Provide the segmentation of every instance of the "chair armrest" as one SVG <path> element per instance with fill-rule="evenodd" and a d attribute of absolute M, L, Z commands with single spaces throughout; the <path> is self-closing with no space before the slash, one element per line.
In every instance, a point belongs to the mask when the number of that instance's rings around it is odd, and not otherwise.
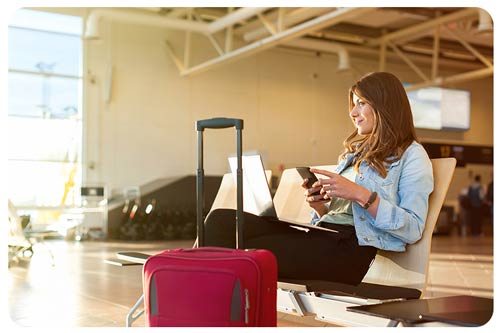
<path fill-rule="evenodd" d="M 113 258 L 109 258 L 104 260 L 105 264 L 109 264 L 122 267 L 129 266 L 134 266 L 141 265 L 143 264 L 132 262 L 127 260 L 123 260 Z"/>
<path fill-rule="evenodd" d="M 134 263 L 140 264 L 144 264 L 146 261 L 151 255 L 143 253 L 137 252 L 118 252 L 116 255 L 118 259 L 131 262 Z"/>
<path fill-rule="evenodd" d="M 383 300 L 404 299 L 418 299 L 422 293 L 418 289 L 377 284 L 362 282 L 356 286 L 328 281 L 314 280 L 286 280 L 280 280 L 278 283 L 278 288 L 285 290 L 293 290 L 301 292 L 318 292 L 324 294 L 343 296 L 350 296 L 359 298 Z"/>

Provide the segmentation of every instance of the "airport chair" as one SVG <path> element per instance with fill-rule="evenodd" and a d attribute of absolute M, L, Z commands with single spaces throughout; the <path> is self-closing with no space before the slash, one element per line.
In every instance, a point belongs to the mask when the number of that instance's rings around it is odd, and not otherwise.
<path fill-rule="evenodd" d="M 12 202 L 8 199 L 8 213 L 9 229 L 8 244 L 9 254 L 8 259 L 9 267 L 12 262 L 17 261 L 21 257 L 31 257 L 34 253 L 33 247 L 37 242 L 45 246 L 51 258 L 52 265 L 54 265 L 54 256 L 50 248 L 45 244 L 44 239 L 46 237 L 53 236 L 56 232 L 49 230 L 33 230 L 30 221 L 24 225 L 21 217 L 19 216 L 16 208 Z"/>
<path fill-rule="evenodd" d="M 406 252 L 396 252 L 379 250 L 374 261 L 361 284 L 355 287 L 338 283 L 333 283 L 326 281 L 303 281 L 295 280 L 279 281 L 278 286 L 278 310 L 300 316 L 315 315 L 317 319 L 348 326 L 385 326 L 389 325 L 389 320 L 346 311 L 347 307 L 355 305 L 373 304 L 396 299 L 411 299 L 424 298 L 428 278 L 429 256 L 431 247 L 432 233 L 454 172 L 456 162 L 454 158 L 432 159 L 434 178 L 434 189 L 429 199 L 429 209 L 422 238 L 414 244 L 408 245 Z M 280 218 L 301 222 L 309 223 L 311 217 L 309 206 L 305 203 L 303 194 L 304 190 L 300 187 L 302 180 L 294 168 L 284 171 L 274 199 L 275 207 Z M 335 167 L 329 165 L 328 170 Z"/>
<path fill-rule="evenodd" d="M 32 245 L 33 245 L 25 235 L 23 231 L 24 227 L 22 224 L 22 220 L 12 202 L 8 199 L 8 220 L 9 224 L 8 245 L 8 260 L 9 266 L 12 261 L 16 260 L 20 257 L 30 257 L 33 253 Z"/>
<path fill-rule="evenodd" d="M 227 173 L 222 176 L 221 184 L 211 207 L 210 211 L 217 209 L 221 209 L 225 208 L 230 209 L 235 209 L 236 205 L 236 185 L 232 173 Z"/>

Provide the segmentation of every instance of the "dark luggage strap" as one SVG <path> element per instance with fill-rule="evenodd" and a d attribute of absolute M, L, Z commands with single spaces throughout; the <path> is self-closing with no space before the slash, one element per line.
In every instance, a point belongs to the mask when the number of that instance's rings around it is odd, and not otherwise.
<path fill-rule="evenodd" d="M 343 296 L 349 296 L 368 299 L 388 300 L 399 299 L 418 299 L 421 295 L 421 291 L 417 289 L 411 288 L 392 286 L 362 282 L 356 286 L 340 283 L 318 280 L 303 280 L 281 279 L 278 283 L 278 288 L 285 290 L 291 290 L 299 292 L 318 292 L 324 294 Z"/>

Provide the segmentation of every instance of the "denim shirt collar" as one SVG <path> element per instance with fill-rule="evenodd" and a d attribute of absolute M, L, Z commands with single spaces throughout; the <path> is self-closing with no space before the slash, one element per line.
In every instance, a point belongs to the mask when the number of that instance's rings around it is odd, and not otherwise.
<path fill-rule="evenodd" d="M 335 171 L 335 172 L 339 174 L 352 164 L 353 160 L 354 160 L 355 154 L 353 153 L 350 153 L 346 154 L 344 159 L 339 163 Z"/>
<path fill-rule="evenodd" d="M 355 154 L 353 153 L 350 153 L 346 154 L 344 159 L 339 163 L 335 171 L 335 172 L 339 174 L 342 172 L 353 163 L 355 158 Z M 385 163 L 387 170 L 400 164 L 401 159 L 399 159 L 392 162 L 387 162 Z"/>

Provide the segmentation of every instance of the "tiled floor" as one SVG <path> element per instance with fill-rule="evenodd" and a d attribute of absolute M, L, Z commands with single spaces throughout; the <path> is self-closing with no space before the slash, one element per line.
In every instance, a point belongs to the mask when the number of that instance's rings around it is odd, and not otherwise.
<path fill-rule="evenodd" d="M 483 297 L 493 298 L 493 237 L 464 237 L 454 236 L 450 237 L 442 236 L 435 236 L 432 244 L 431 259 L 429 269 L 429 286 L 425 295 L 426 298 L 462 294 Z"/>
<path fill-rule="evenodd" d="M 125 317 L 130 308 L 141 294 L 141 266 L 121 267 L 105 264 L 104 259 L 112 257 L 116 252 L 126 250 L 154 253 L 161 249 L 191 246 L 192 242 L 188 241 L 160 242 L 74 242 L 55 240 L 46 242 L 46 245 L 38 244 L 35 248 L 35 255 L 29 260 L 15 264 L 7 271 L 8 297 L 8 312 L 13 322 L 20 326 L 37 327 L 124 327 Z M 493 240 L 491 236 L 477 238 L 453 236 L 434 236 L 429 275 L 429 286 L 425 297 L 465 294 L 493 298 Z M 279 314 L 279 326 L 323 326 L 327 325 L 310 318 L 297 318 Z M 145 325 L 142 316 L 133 326 Z M 49 250 L 54 254 L 52 261 Z"/>

